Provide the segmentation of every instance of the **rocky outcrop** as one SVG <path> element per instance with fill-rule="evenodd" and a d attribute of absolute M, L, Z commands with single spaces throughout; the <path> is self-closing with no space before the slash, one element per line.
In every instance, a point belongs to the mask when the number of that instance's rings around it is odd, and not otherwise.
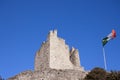
<path fill-rule="evenodd" d="M 82 80 L 85 76 L 86 72 L 81 71 L 77 70 L 61 70 L 51 69 L 47 69 L 43 71 L 40 71 L 42 70 L 31 72 L 32 71 L 28 71 L 21 73 L 14 77 L 7 79 L 10 80 Z"/>

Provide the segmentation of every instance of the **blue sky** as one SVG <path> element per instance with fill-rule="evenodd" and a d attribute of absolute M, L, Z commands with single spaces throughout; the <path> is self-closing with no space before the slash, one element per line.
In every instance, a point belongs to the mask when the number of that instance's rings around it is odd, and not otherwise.
<path fill-rule="evenodd" d="M 23 71 L 28 70 L 33 70 L 34 68 L 34 61 L 35 53 L 40 47 L 42 42 L 46 40 L 49 30 L 57 29 L 58 31 L 58 36 L 63 38 L 65 39 L 67 44 L 70 45 L 70 49 L 73 46 L 78 49 L 80 54 L 81 64 L 85 69 L 86 70 L 90 70 L 97 66 L 100 67 L 104 68 L 101 40 L 110 33 L 112 29 L 115 29 L 117 33 L 117 37 L 113 40 L 110 41 L 105 47 L 108 71 L 113 70 L 120 70 L 120 37 L 120 0 L 0 0 L 0 74 L 3 78 L 7 78 L 15 75 Z"/>

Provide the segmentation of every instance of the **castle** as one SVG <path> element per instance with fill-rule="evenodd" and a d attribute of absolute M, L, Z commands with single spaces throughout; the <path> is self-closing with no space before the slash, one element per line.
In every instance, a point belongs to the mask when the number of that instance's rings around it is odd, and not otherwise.
<path fill-rule="evenodd" d="M 55 31 L 50 31 L 49 33 L 46 41 L 42 43 L 41 47 L 37 52 L 35 56 L 35 60 L 34 71 L 28 71 L 22 72 L 19 74 L 15 76 L 8 79 L 9 80 L 81 80 L 85 77 L 86 73 L 84 70 L 84 69 L 80 64 L 79 54 L 78 50 L 72 47 L 72 49 L 70 50 L 68 45 L 65 44 L 65 40 L 62 40 L 64 39 L 58 37 L 57 34 L 57 30 L 53 30 Z"/>

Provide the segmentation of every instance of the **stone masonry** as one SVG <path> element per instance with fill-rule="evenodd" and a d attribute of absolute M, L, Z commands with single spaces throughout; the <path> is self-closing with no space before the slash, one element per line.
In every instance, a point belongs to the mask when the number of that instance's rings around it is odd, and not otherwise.
<path fill-rule="evenodd" d="M 86 73 L 83 68 L 80 64 L 79 54 L 78 50 L 72 47 L 72 48 L 70 51 L 68 45 L 65 44 L 65 40 L 62 40 L 64 39 L 58 37 L 57 34 L 57 30 L 53 30 L 55 31 L 50 31 L 49 33 L 46 41 L 42 43 L 41 47 L 37 52 L 35 58 L 35 64 L 34 71 L 28 71 L 22 72 L 19 74 L 15 76 L 8 79 L 9 80 L 81 80 L 85 77 Z"/>

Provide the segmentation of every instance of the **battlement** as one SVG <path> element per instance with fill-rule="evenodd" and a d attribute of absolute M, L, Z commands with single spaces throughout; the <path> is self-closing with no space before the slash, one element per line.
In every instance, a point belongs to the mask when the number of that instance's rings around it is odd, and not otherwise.
<path fill-rule="evenodd" d="M 57 35 L 57 30 L 52 30 L 54 31 L 50 30 L 49 34 L 52 35 Z"/>
<path fill-rule="evenodd" d="M 50 30 L 48 34 L 47 41 L 49 41 L 51 37 L 57 37 L 57 30 L 52 30 L 54 31 Z"/>
<path fill-rule="evenodd" d="M 66 44 L 64 39 L 58 37 L 57 34 L 57 30 L 53 30 L 53 31 L 51 30 L 48 35 L 47 40 L 48 41 L 44 42 L 43 43 L 40 50 L 36 53 L 35 64 L 35 70 L 38 70 L 42 69 L 43 70 L 47 68 L 56 69 L 76 69 L 83 70 L 83 69 L 80 65 L 79 53 L 77 49 L 73 48 L 70 50 L 69 51 L 69 46 Z"/>

